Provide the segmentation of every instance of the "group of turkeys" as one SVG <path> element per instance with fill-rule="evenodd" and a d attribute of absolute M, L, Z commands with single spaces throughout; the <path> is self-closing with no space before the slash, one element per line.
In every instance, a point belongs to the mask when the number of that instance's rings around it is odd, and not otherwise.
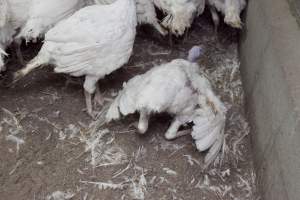
<path fill-rule="evenodd" d="M 41 0 L 0 0 L 0 71 L 5 71 L 6 48 L 13 43 L 16 44 L 16 54 L 23 63 L 20 48 L 21 41 L 34 42 L 40 38 L 44 38 L 43 45 L 37 56 L 26 64 L 24 68 L 14 73 L 14 83 L 18 80 L 36 68 L 52 64 L 55 72 L 68 74 L 75 77 L 84 76 L 85 80 L 83 85 L 87 111 L 90 116 L 95 117 L 92 105 L 93 97 L 97 103 L 102 104 L 103 102 L 97 81 L 126 64 L 131 56 L 136 34 L 136 26 L 140 24 L 150 24 L 163 36 L 170 34 L 177 36 L 183 35 L 191 26 L 194 19 L 203 13 L 205 8 L 209 8 L 216 30 L 219 23 L 219 11 L 224 17 L 224 22 L 235 28 L 241 28 L 240 14 L 246 4 L 245 0 L 53 0 L 49 1 Z M 223 144 L 226 113 L 226 108 L 213 91 L 210 83 L 198 66 L 196 60 L 202 53 L 201 46 L 194 46 L 189 52 L 187 59 L 176 59 L 170 62 L 156 66 L 144 74 L 136 76 L 123 85 L 123 88 L 112 103 L 106 115 L 107 122 L 118 119 L 122 116 L 138 112 L 140 116 L 137 130 L 142 134 L 147 131 L 150 116 L 156 113 L 167 112 L 174 117 L 172 122 L 165 134 L 165 138 L 170 140 L 183 135 L 187 131 L 180 131 L 180 126 L 192 122 L 191 134 L 199 151 L 209 150 L 204 160 L 206 164 L 211 163 L 218 154 Z M 163 19 L 158 19 L 156 10 L 160 10 L 164 15 Z"/>

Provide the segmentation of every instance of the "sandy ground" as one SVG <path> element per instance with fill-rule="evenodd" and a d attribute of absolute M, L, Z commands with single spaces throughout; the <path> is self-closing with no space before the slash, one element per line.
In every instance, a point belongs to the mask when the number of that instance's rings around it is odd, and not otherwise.
<path fill-rule="evenodd" d="M 211 200 L 259 200 L 255 187 L 255 175 L 253 170 L 251 150 L 249 139 L 249 127 L 245 119 L 243 109 L 243 94 L 239 72 L 239 62 L 237 58 L 237 33 L 229 28 L 221 27 L 218 37 L 214 36 L 211 22 L 204 17 L 196 21 L 185 42 L 177 41 L 171 49 L 166 40 L 152 35 L 151 28 L 146 28 L 139 32 L 132 57 L 127 65 L 99 82 L 100 87 L 107 100 L 105 107 L 116 94 L 122 83 L 137 74 L 143 72 L 157 64 L 186 56 L 188 49 L 197 44 L 202 44 L 206 50 L 205 55 L 198 62 L 209 76 L 216 90 L 228 108 L 225 151 L 217 160 L 213 166 L 203 170 L 203 160 L 205 153 L 198 153 L 190 135 L 171 141 L 166 141 L 163 136 L 170 122 L 170 117 L 164 115 L 153 117 L 147 134 L 143 136 L 137 134 L 132 124 L 138 120 L 138 115 L 130 116 L 121 121 L 96 127 L 101 121 L 101 113 L 97 122 L 92 121 L 83 110 L 85 103 L 80 78 L 65 86 L 66 80 L 65 76 L 52 73 L 51 66 L 38 70 L 29 75 L 12 88 L 0 88 L 0 199 L 14 200 L 43 199 L 61 200 L 65 199 L 102 200 L 140 199 L 163 200 L 177 199 L 188 200 Z M 23 47 L 25 59 L 30 60 L 39 49 L 40 44 Z M 19 65 L 16 59 L 10 58 L 7 69 L 14 72 Z"/>

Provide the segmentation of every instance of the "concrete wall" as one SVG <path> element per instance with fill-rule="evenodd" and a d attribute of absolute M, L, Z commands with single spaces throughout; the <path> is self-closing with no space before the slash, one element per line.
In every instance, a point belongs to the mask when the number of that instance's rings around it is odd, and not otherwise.
<path fill-rule="evenodd" d="M 259 187 L 263 193 L 265 200 L 300 200 L 300 119 L 299 115 L 300 103 L 300 29 L 296 19 L 295 10 L 291 8 L 289 3 L 295 0 L 248 0 L 248 8 L 245 14 L 245 26 L 241 36 L 240 47 L 240 53 L 243 79 L 246 96 L 246 107 L 252 127 L 253 145 L 256 166 L 258 174 L 258 181 Z"/>
<path fill-rule="evenodd" d="M 300 1 L 298 0 L 289 0 L 290 6 L 291 9 L 293 14 L 297 19 L 299 26 L 300 24 Z"/>

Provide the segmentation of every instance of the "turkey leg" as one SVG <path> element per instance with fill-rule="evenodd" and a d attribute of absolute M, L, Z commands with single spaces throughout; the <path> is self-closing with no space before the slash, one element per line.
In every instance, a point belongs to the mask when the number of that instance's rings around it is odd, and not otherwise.
<path fill-rule="evenodd" d="M 95 92 L 97 93 L 97 87 L 98 87 L 97 83 L 99 79 L 98 77 L 91 76 L 87 76 L 85 77 L 84 86 L 84 91 L 86 104 L 88 116 L 89 114 L 94 120 L 96 116 L 93 112 L 92 99 L 92 97 Z"/>
<path fill-rule="evenodd" d="M 93 114 L 92 101 L 92 94 L 88 93 L 90 92 L 84 91 L 86 104 L 87 111 L 88 115 L 92 117 L 94 119 L 95 119 L 95 115 Z"/>
<path fill-rule="evenodd" d="M 190 133 L 190 130 L 178 131 L 178 130 L 182 124 L 178 119 L 175 119 L 171 124 L 166 133 L 165 132 L 165 137 L 167 140 L 171 140 L 176 138 L 182 136 L 186 135 Z"/>
<path fill-rule="evenodd" d="M 140 112 L 140 116 L 138 126 L 138 130 L 140 134 L 144 134 L 147 130 L 148 129 L 149 119 L 150 117 L 148 113 L 146 112 L 148 111 L 143 110 Z"/>
<path fill-rule="evenodd" d="M 210 7 L 210 10 L 212 17 L 214 25 L 214 31 L 216 35 L 218 31 L 218 25 L 219 27 L 220 21 L 219 16 L 215 8 L 214 7 Z"/>
<path fill-rule="evenodd" d="M 177 132 L 181 125 L 182 124 L 178 121 L 180 120 L 175 119 L 171 124 L 166 133 L 165 132 L 165 137 L 167 140 L 171 140 L 176 138 L 177 136 Z"/>

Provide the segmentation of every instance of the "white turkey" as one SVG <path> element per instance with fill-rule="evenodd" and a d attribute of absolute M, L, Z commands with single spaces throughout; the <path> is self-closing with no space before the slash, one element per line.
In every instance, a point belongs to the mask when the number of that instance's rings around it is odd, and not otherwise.
<path fill-rule="evenodd" d="M 193 47 L 189 53 L 188 60 L 180 59 L 176 59 L 170 62 L 153 68 L 149 71 L 142 75 L 136 76 L 123 85 L 123 89 L 118 95 L 111 105 L 106 116 L 107 122 L 118 119 L 123 115 L 124 116 L 138 112 L 140 113 L 138 127 L 138 131 L 142 134 L 146 132 L 148 128 L 149 119 L 151 115 L 164 112 L 174 115 L 174 119 L 165 134 L 165 138 L 170 140 L 183 135 L 179 130 L 180 126 L 188 123 L 193 122 L 192 135 L 195 141 L 198 150 L 203 151 L 210 149 L 205 158 L 205 162 L 207 165 L 211 163 L 217 155 L 223 144 L 226 109 L 224 105 L 214 93 L 208 80 L 203 73 L 199 70 L 199 66 L 194 62 L 201 53 L 201 47 Z"/>
<path fill-rule="evenodd" d="M 67 19 L 60 22 L 46 33 L 44 43 L 38 55 L 23 68 L 14 74 L 14 81 L 15 81 L 27 74 L 32 70 L 40 66 L 51 64 L 55 66 L 54 71 L 58 73 L 65 73 L 74 76 L 85 76 L 84 86 L 87 110 L 90 115 L 93 116 L 92 101 L 92 96 L 96 91 L 95 101 L 99 103 L 103 102 L 97 83 L 99 79 L 121 67 L 123 64 L 127 63 L 131 55 L 135 38 L 137 21 L 136 16 L 136 10 L 134 0 L 119 0 L 114 3 L 107 5 L 94 5 L 83 8 L 75 13 Z"/>
<path fill-rule="evenodd" d="M 3 60 L 4 58 L 5 53 L 4 52 L 9 45 L 14 41 L 14 36 L 16 33 L 17 29 L 21 28 L 21 27 L 26 21 L 28 17 L 28 9 L 30 4 L 32 0 L 0 0 L 0 47 L 2 50 L 0 53 L 0 71 L 3 71 L 5 69 Z M 18 41 L 15 41 L 17 45 L 16 53 L 21 62 L 22 62 L 22 58 L 20 50 L 20 46 L 21 40 L 16 40 Z"/>
<path fill-rule="evenodd" d="M 180 36 L 184 34 L 185 30 L 189 29 L 195 17 L 203 13 L 205 6 L 205 0 L 135 0 L 137 9 L 137 16 L 139 24 L 150 24 L 154 26 L 162 35 L 166 35 L 168 33 L 163 29 L 165 28 L 171 33 L 177 36 Z M 155 10 L 155 6 L 160 10 L 166 15 L 160 24 L 159 24 Z M 104 4 L 113 2 L 116 0 L 94 0 L 97 2 Z"/>
<path fill-rule="evenodd" d="M 0 0 L 0 72 L 5 70 L 4 61 L 4 57 L 8 55 L 5 52 L 6 49 L 8 45 L 12 42 L 15 31 L 13 26 L 11 22 L 12 18 L 12 12 L 10 8 L 9 2 L 6 0 Z"/>
<path fill-rule="evenodd" d="M 9 8 L 8 3 L 6 0 L 0 0 L 0 12 L 1 10 L 0 15 L 0 27 L 3 27 L 6 23 L 8 21 L 7 16 L 8 18 L 7 13 Z"/>
<path fill-rule="evenodd" d="M 153 26 L 160 34 L 165 35 L 167 34 L 167 31 L 161 26 L 157 17 L 157 16 L 154 5 L 152 1 L 153 0 L 136 0 L 137 15 L 138 23 L 141 24 L 149 24 Z"/>
<path fill-rule="evenodd" d="M 23 38 L 27 41 L 33 40 L 35 41 L 38 37 L 42 36 L 53 26 L 59 21 L 69 16 L 79 9 L 86 5 L 85 0 L 54 0 L 50 1 L 38 0 L 1 0 L 0 9 L 1 16 L 0 25 L 0 48 L 2 47 L 3 50 L 15 40 L 16 46 L 16 52 L 18 57 L 22 63 L 24 63 L 22 55 L 21 56 L 20 45 Z M 0 71 L 4 69 L 1 65 L 4 56 L 3 53 L 0 53 L 1 58 L 0 65 Z M 20 29 L 18 36 L 14 37 L 19 30 Z"/>
<path fill-rule="evenodd" d="M 5 53 L 5 49 L 7 45 L 7 43 L 10 43 L 11 37 L 8 37 L 12 34 L 9 34 L 5 31 L 10 31 L 13 29 L 8 29 L 7 25 L 9 20 L 8 17 L 9 17 L 8 10 L 9 9 L 8 4 L 6 0 L 0 0 L 0 72 L 4 70 L 5 69 L 4 62 L 4 58 L 7 54 Z"/>
<path fill-rule="evenodd" d="M 242 11 L 246 6 L 246 0 L 207 0 L 206 4 L 209 6 L 212 17 L 214 22 L 215 28 L 216 31 L 220 20 L 217 11 L 222 13 L 223 16 L 224 14 L 224 22 L 229 25 L 235 28 L 242 28 L 242 23 L 240 17 L 240 15 Z"/>
<path fill-rule="evenodd" d="M 9 20 L 10 24 L 12 24 L 13 28 L 16 29 L 20 28 L 21 26 L 25 24 L 26 20 L 28 19 L 29 13 L 29 9 L 31 4 L 33 0 L 5 0 L 8 2 L 10 15 Z"/>
<path fill-rule="evenodd" d="M 177 36 L 180 36 L 184 34 L 184 32 L 190 28 L 195 17 L 198 16 L 203 13 L 205 6 L 205 0 L 152 0 L 157 8 L 158 8 L 166 14 L 166 18 L 165 16 L 161 24 L 173 34 Z"/>
<path fill-rule="evenodd" d="M 68 17 L 78 10 L 86 5 L 85 0 L 53 0 L 49 1 L 41 0 L 32 0 L 29 9 L 29 15 L 27 19 L 25 24 L 22 25 L 20 32 L 16 38 L 23 38 L 27 41 L 35 41 L 37 38 L 45 36 L 43 35 L 58 22 Z"/>
<path fill-rule="evenodd" d="M 147 24 L 152 25 L 159 33 L 163 35 L 167 35 L 167 31 L 161 26 L 157 17 L 154 5 L 153 0 L 135 0 L 136 4 L 137 20 L 139 25 Z M 94 0 L 96 3 L 101 4 L 112 4 L 110 3 L 117 1 L 115 0 Z"/>

